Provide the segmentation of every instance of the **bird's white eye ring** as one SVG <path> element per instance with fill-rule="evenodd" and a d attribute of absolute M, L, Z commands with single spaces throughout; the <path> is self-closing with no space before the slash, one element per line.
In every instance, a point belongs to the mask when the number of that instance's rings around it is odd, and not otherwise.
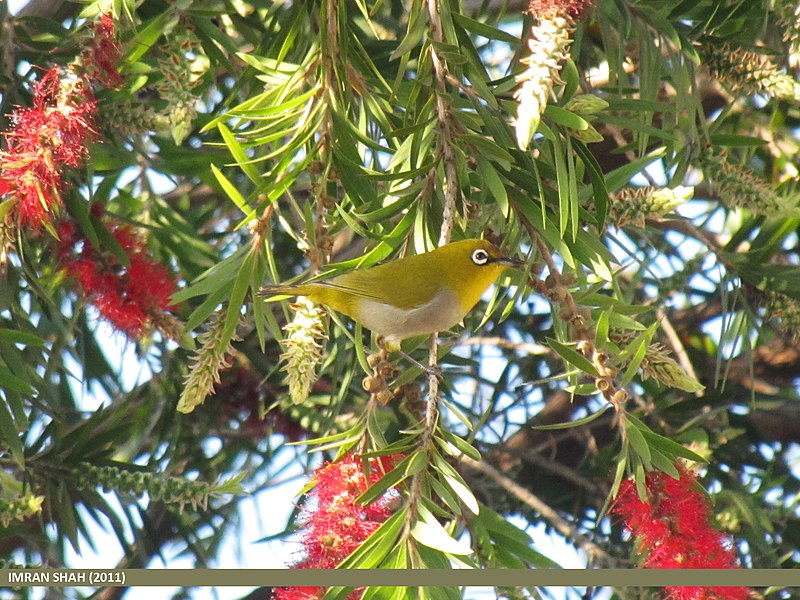
<path fill-rule="evenodd" d="M 473 252 L 471 257 L 473 262 L 477 265 L 485 265 L 489 260 L 489 255 L 487 251 L 483 249 L 478 249 Z"/>

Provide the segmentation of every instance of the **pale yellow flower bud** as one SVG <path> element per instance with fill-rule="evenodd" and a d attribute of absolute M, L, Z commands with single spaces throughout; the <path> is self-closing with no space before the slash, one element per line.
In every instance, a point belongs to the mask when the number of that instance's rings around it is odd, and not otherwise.
<path fill-rule="evenodd" d="M 287 335 L 283 341 L 284 351 L 281 357 L 285 364 L 283 369 L 286 373 L 286 382 L 289 387 L 289 394 L 295 405 L 306 401 L 317 378 L 316 368 L 322 361 L 324 357 L 324 346 L 322 342 L 327 339 L 323 318 L 325 314 L 324 310 L 316 306 L 307 299 L 299 298 L 297 303 L 293 305 L 296 310 L 294 319 L 284 327 Z"/>

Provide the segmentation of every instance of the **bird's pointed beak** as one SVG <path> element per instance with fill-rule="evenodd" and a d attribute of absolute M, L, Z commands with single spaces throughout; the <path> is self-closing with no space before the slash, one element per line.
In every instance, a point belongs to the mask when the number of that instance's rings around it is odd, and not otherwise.
<path fill-rule="evenodd" d="M 525 261 L 515 257 L 504 257 L 497 259 L 497 262 L 508 265 L 508 266 L 513 267 L 520 268 L 526 265 Z"/>

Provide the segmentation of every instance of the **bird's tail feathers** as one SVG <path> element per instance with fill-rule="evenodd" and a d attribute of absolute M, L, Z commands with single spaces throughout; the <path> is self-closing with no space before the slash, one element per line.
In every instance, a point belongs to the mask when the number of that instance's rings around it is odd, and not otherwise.
<path fill-rule="evenodd" d="M 285 284 L 265 284 L 259 289 L 258 296 L 267 297 L 268 301 L 278 301 L 293 296 L 302 295 L 299 285 Z"/>

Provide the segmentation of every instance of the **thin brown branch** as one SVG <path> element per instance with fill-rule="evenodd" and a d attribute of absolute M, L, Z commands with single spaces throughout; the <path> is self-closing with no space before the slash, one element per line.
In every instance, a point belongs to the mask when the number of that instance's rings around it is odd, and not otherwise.
<path fill-rule="evenodd" d="M 445 177 L 444 193 L 445 197 L 445 203 L 443 213 L 443 221 L 438 245 L 444 245 L 450 241 L 455 213 L 458 190 L 456 161 L 453 149 L 453 134 L 450 110 L 446 100 L 448 72 L 447 66 L 434 44 L 430 44 L 429 48 L 433 69 L 434 86 L 436 97 L 436 112 L 440 130 L 439 145 L 439 150 L 444 161 Z M 426 4 L 428 12 L 431 39 L 437 44 L 444 44 L 444 37 L 440 10 L 438 0 L 428 0 Z"/>
<path fill-rule="evenodd" d="M 475 336 L 465 338 L 458 341 L 456 345 L 473 346 L 492 346 L 524 352 L 530 355 L 544 355 L 551 354 L 552 350 L 548 346 L 534 343 L 516 342 L 500 337 L 489 337 Z"/>

